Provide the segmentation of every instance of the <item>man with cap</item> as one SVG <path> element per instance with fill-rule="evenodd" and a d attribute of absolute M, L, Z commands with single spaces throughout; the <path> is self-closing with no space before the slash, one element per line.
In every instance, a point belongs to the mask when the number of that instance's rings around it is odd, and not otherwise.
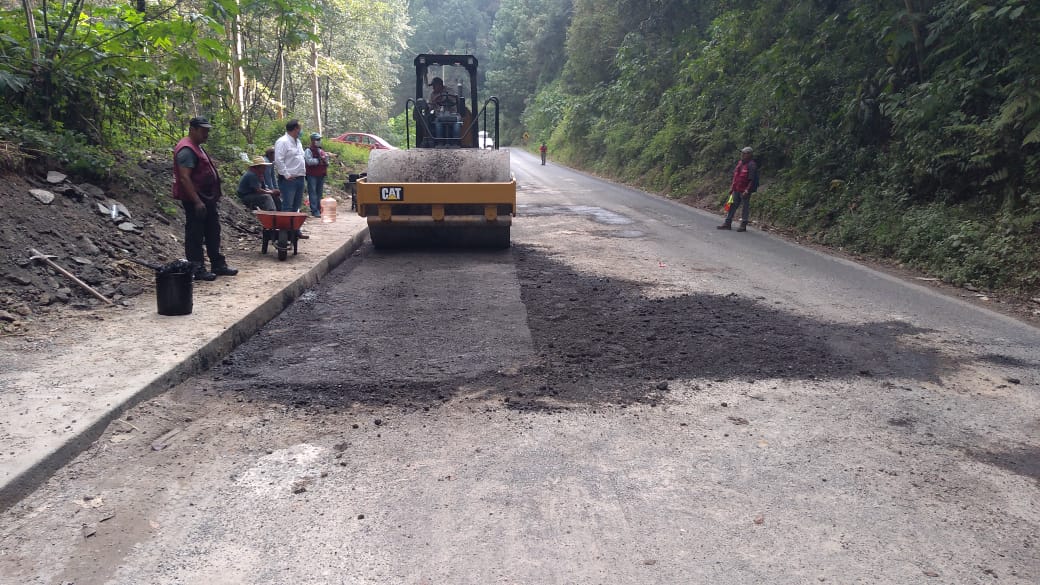
<path fill-rule="evenodd" d="M 741 223 L 736 231 L 745 233 L 749 219 L 749 207 L 751 195 L 756 192 L 759 185 L 758 164 L 752 159 L 753 150 L 749 145 L 741 149 L 741 156 L 734 170 L 730 193 L 733 198 L 733 202 L 728 211 L 724 223 L 716 227 L 720 230 L 730 230 L 733 218 L 738 206 L 741 207 Z"/>
<path fill-rule="evenodd" d="M 245 206 L 250 209 L 259 209 L 265 211 L 278 211 L 273 198 L 273 191 L 265 186 L 263 176 L 266 169 L 273 165 L 262 156 L 256 156 L 251 159 L 250 165 L 239 181 L 236 193 Z"/>
<path fill-rule="evenodd" d="M 306 180 L 309 199 L 309 205 L 312 217 L 320 217 L 320 207 L 323 194 L 323 188 L 328 168 L 329 154 L 321 148 L 321 135 L 315 132 L 310 135 L 310 145 L 304 152 L 306 168 Z"/>
<path fill-rule="evenodd" d="M 187 260 L 192 262 L 195 280 L 213 281 L 218 276 L 235 276 L 239 271 L 228 266 L 220 250 L 221 230 L 218 203 L 222 195 L 220 177 L 214 164 L 201 145 L 207 140 L 212 126 L 206 117 L 195 117 L 190 120 L 188 136 L 180 140 L 174 148 L 174 173 L 173 198 L 181 202 L 185 212 L 185 253 Z M 204 246 L 211 263 L 211 271 L 206 270 L 203 252 Z"/>
<path fill-rule="evenodd" d="M 457 101 L 457 97 L 447 91 L 442 78 L 438 77 L 434 77 L 430 85 L 431 90 L 429 102 L 435 109 L 443 109 L 446 111 L 454 111 Z"/>

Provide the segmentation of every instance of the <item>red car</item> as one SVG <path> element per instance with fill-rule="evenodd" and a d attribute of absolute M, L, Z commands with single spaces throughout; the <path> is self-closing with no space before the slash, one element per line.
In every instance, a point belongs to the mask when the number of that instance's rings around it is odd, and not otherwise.
<path fill-rule="evenodd" d="M 398 148 L 390 144 L 385 140 L 375 135 L 364 133 L 352 132 L 342 134 L 331 139 L 331 140 L 349 144 L 370 149 L 385 149 L 396 150 Z"/>

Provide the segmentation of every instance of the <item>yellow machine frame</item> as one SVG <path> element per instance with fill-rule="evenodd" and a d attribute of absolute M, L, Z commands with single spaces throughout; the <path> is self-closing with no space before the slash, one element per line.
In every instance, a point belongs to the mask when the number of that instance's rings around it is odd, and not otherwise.
<path fill-rule="evenodd" d="M 369 183 L 367 178 L 360 178 L 357 184 L 358 215 L 366 217 L 369 225 L 412 225 L 416 224 L 437 225 L 485 225 L 510 226 L 516 213 L 516 181 L 492 183 Z M 483 215 L 473 214 L 459 215 L 451 213 L 450 206 L 484 206 Z M 417 206 L 429 206 L 430 210 L 417 215 L 406 213 L 407 208 Z M 500 206 L 508 206 L 508 214 L 500 214 Z M 398 193 L 402 193 L 402 199 L 394 200 Z"/>

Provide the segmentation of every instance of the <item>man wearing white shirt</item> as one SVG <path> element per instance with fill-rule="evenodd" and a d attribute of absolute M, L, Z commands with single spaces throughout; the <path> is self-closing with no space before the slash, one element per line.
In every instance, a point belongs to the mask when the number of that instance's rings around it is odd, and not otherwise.
<path fill-rule="evenodd" d="M 302 196 L 304 191 L 306 170 L 303 145 L 298 138 L 301 132 L 301 126 L 298 120 L 293 119 L 286 122 L 286 134 L 277 140 L 275 144 L 274 164 L 275 170 L 278 175 L 278 181 L 282 202 L 282 211 L 299 211 L 302 203 Z"/>

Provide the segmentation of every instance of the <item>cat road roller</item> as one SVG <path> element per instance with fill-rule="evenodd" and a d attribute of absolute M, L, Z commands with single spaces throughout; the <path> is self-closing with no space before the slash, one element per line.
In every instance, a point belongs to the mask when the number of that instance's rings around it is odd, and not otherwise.
<path fill-rule="evenodd" d="M 481 105 L 477 98 L 477 59 L 471 55 L 419 54 L 414 61 L 416 73 L 415 97 L 406 103 L 407 150 L 372 150 L 366 176 L 357 181 L 357 212 L 366 219 L 375 248 L 422 247 L 430 246 L 508 248 L 512 219 L 516 214 L 516 183 L 510 170 L 509 152 L 498 149 L 499 110 L 497 97 L 490 97 Z M 486 148 L 481 148 L 481 130 L 493 132 Z M 489 106 L 493 106 L 492 126 L 488 128 Z M 415 145 L 410 144 L 414 123 Z"/>

